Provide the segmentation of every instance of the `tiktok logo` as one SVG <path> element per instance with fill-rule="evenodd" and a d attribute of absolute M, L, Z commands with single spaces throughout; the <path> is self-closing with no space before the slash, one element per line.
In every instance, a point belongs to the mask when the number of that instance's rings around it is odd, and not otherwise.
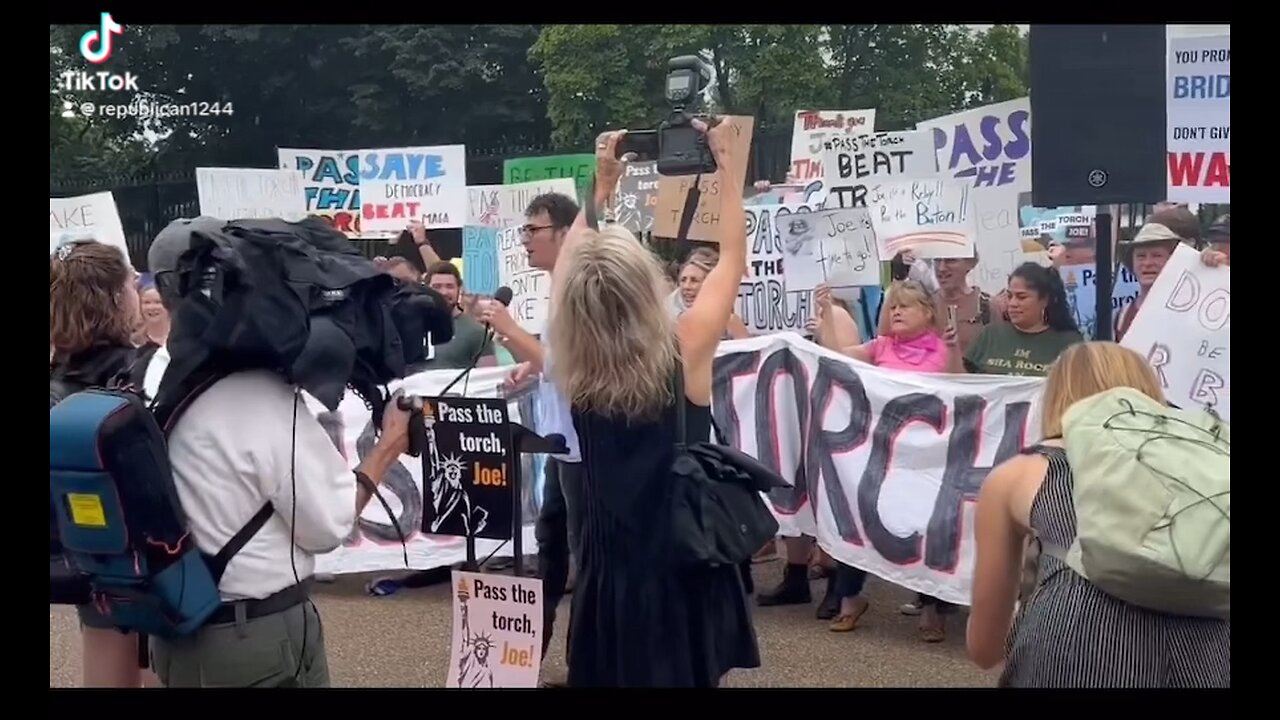
<path fill-rule="evenodd" d="M 79 49 L 81 54 L 89 63 L 100 64 L 106 61 L 112 53 L 112 36 L 122 34 L 124 27 L 114 22 L 109 12 L 102 12 L 100 22 L 100 28 L 86 32 L 80 39 Z"/>

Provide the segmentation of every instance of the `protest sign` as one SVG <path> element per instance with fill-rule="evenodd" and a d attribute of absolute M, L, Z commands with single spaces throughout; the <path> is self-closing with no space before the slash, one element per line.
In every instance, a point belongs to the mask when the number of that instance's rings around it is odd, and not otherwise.
<path fill-rule="evenodd" d="M 558 193 L 577 199 L 576 191 L 573 179 L 547 179 L 516 184 L 471 186 L 467 187 L 468 197 L 467 225 L 497 228 L 523 224 L 529 204 L 537 196 L 548 193 Z"/>
<path fill-rule="evenodd" d="M 470 689 L 513 688 L 533 688 L 538 686 L 541 658 L 543 623 L 541 579 L 455 571 L 452 575 L 453 597 L 453 627 L 449 666 L 446 687 Z"/>
<path fill-rule="evenodd" d="M 279 148 L 278 153 L 278 164 L 281 169 L 296 170 L 303 174 L 303 188 L 306 210 L 308 214 L 322 218 L 336 229 L 350 237 L 361 237 L 359 151 L 346 151 Z"/>
<path fill-rule="evenodd" d="M 551 284 L 551 278 L 549 273 L 529 265 L 527 252 L 521 243 L 520 227 L 509 227 L 498 231 L 499 275 L 499 285 L 511 288 L 513 295 L 508 307 L 512 317 L 523 330 L 534 335 L 540 335 L 544 332 L 549 312 Z"/>
<path fill-rule="evenodd" d="M 413 220 L 421 221 L 427 229 L 463 227 L 466 223 L 468 204 L 466 178 L 465 145 L 360 150 L 360 177 L 362 226 L 365 232 L 399 233 Z"/>
<path fill-rule="evenodd" d="M 1062 265 L 1057 269 L 1063 280 L 1069 307 L 1076 324 L 1088 340 L 1097 336 L 1096 286 L 1097 278 L 1096 264 L 1091 262 L 1086 264 Z M 1136 301 L 1139 293 L 1139 285 L 1135 276 L 1125 266 L 1118 266 L 1113 277 L 1112 308 L 1112 318 L 1117 318 L 1124 307 Z"/>
<path fill-rule="evenodd" d="M 1228 35 L 1170 38 L 1169 45 L 1167 92 L 1167 147 L 1169 171 L 1168 201 L 1196 203 L 1230 203 L 1230 59 L 1231 39 Z"/>
<path fill-rule="evenodd" d="M 724 169 L 718 169 L 714 175 L 702 178 L 700 189 L 701 195 L 686 239 L 704 242 L 719 242 L 718 232 L 721 218 L 722 185 L 729 182 L 739 187 L 745 187 L 746 162 L 742 162 L 735 169 L 731 178 Z M 666 238 L 676 238 L 688 192 L 693 186 L 697 176 L 659 176 L 658 195 L 653 231 L 656 236 Z M 754 117 L 726 116 L 721 121 L 729 124 L 732 129 L 733 154 L 740 158 L 748 158 L 754 131 Z"/>
<path fill-rule="evenodd" d="M 1019 192 L 1031 192 L 1031 124 L 1029 98 L 1021 98 L 932 119 L 918 124 L 916 130 L 928 130 L 933 133 L 938 165 L 943 173 L 966 181 L 972 188 L 1010 187 Z"/>
<path fill-rule="evenodd" d="M 767 496 L 784 535 L 811 534 L 835 558 L 903 586 L 961 604 L 969 603 L 973 566 L 973 502 L 989 468 L 1039 439 L 1041 378 L 920 374 L 876 368 L 824 349 L 789 333 L 720 343 L 713 371 L 713 413 L 728 442 L 773 469 L 790 485 Z M 406 531 L 411 569 L 445 566 L 465 559 L 462 539 L 422 534 L 421 459 L 405 457 L 391 467 L 382 486 Z M 356 534 L 340 550 L 318 557 L 317 572 L 339 573 L 405 569 L 400 543 L 380 504 L 372 502 L 361 516 Z M 341 437 L 353 468 L 374 444 L 372 419 L 361 401 L 348 395 L 339 409 Z M 522 496 L 526 548 L 532 546 L 532 523 L 538 512 L 542 474 L 530 469 L 530 456 L 521 457 L 526 483 Z M 436 396 L 457 372 L 441 370 L 414 375 L 404 382 L 406 392 L 426 397 Z M 479 368 L 471 375 L 469 397 L 494 397 L 511 368 Z M 509 417 L 537 430 L 537 393 L 508 401 Z M 479 540 L 476 549 L 482 558 L 500 547 L 497 541 Z M 429 488 L 426 495 L 434 500 L 440 494 Z"/>
<path fill-rule="evenodd" d="M 423 411 L 427 440 L 427 461 L 430 471 L 432 502 L 423 515 L 423 531 L 434 534 L 504 540 L 512 538 L 512 521 L 513 488 L 511 462 L 514 455 L 505 401 L 497 398 L 441 398 L 426 401 Z"/>
<path fill-rule="evenodd" d="M 226 220 L 276 218 L 292 222 L 303 219 L 307 214 L 307 199 L 303 187 L 304 175 L 301 171 L 284 169 L 214 168 L 196 168 L 196 179 L 200 214 Z"/>
<path fill-rule="evenodd" d="M 861 135 L 873 132 L 875 127 L 875 109 L 838 111 L 818 111 L 804 110 L 796 112 L 793 125 L 789 175 L 797 182 L 807 183 L 824 178 L 823 160 L 824 152 L 824 141 L 835 136 Z"/>
<path fill-rule="evenodd" d="M 659 177 L 656 167 L 656 161 L 628 163 L 625 165 L 624 174 L 618 185 L 614 201 L 617 223 L 638 235 L 652 230 L 654 223 L 657 206 Z"/>
<path fill-rule="evenodd" d="M 823 167 L 828 200 L 826 208 L 855 208 L 867 206 L 867 194 L 870 187 L 886 182 L 905 180 L 925 180 L 938 178 L 938 171 L 932 132 L 888 132 L 857 136 L 833 136 L 824 141 L 824 156 Z"/>
<path fill-rule="evenodd" d="M 994 294 L 1005 288 L 1009 274 L 1023 262 L 1044 258 L 1042 250 L 1027 253 L 1020 233 L 1019 212 L 1023 195 L 1029 196 L 1031 188 L 1031 170 L 1030 109 L 1029 98 L 1020 98 L 936 118 L 917 124 L 916 129 L 933 133 L 938 165 L 943 175 L 957 178 L 971 185 L 975 225 L 974 243 L 979 262 L 969 279 L 985 291 Z"/>
<path fill-rule="evenodd" d="M 789 291 L 785 283 L 783 236 L 785 232 L 789 233 L 792 221 L 811 223 L 813 210 L 809 205 L 765 205 L 745 207 L 746 231 L 748 245 L 747 274 L 740 285 L 737 313 L 752 334 L 765 334 L 789 330 L 802 330 L 812 313 L 812 290 Z"/>
<path fill-rule="evenodd" d="M 809 216 L 796 215 L 784 230 L 780 230 L 785 258 L 783 264 L 784 286 L 790 291 L 814 290 L 820 283 L 835 288 L 879 285 L 880 268 L 869 211 L 864 208 L 818 210 Z"/>
<path fill-rule="evenodd" d="M 113 193 L 108 191 L 85 195 L 63 198 L 50 198 L 50 255 L 61 243 L 78 240 L 93 240 L 116 247 L 123 253 L 126 263 L 130 262 L 126 240 Z"/>
<path fill-rule="evenodd" d="M 966 182 L 949 179 L 928 181 L 909 181 L 886 183 L 872 187 L 867 198 L 881 259 L 891 259 L 904 250 L 910 250 L 921 258 L 973 258 L 976 220 L 972 197 L 973 192 Z"/>
<path fill-rule="evenodd" d="M 1184 244 L 1179 244 L 1144 300 L 1133 322 L 1123 337 L 1122 344 L 1143 355 L 1157 372 L 1168 401 L 1182 408 L 1211 407 L 1224 419 L 1230 421 L 1230 267 L 1209 268 L 1202 263 L 1198 253 Z"/>
<path fill-rule="evenodd" d="M 490 227 L 468 225 L 463 228 L 462 255 L 464 262 L 463 286 L 467 292 L 484 295 L 493 295 L 500 286 L 500 269 L 498 230 Z"/>
<path fill-rule="evenodd" d="M 597 166 L 594 154 L 588 153 L 505 159 L 503 171 L 504 184 L 510 185 L 558 179 L 568 179 L 574 181 L 575 195 L 579 202 L 584 202 Z"/>

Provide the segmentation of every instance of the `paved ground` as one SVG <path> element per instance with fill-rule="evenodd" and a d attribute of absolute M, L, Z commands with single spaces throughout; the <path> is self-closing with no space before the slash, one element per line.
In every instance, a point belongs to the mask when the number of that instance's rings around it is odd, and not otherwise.
<path fill-rule="evenodd" d="M 756 608 L 755 620 L 763 662 L 761 670 L 732 672 L 725 684 L 742 687 L 989 687 L 995 684 L 995 675 L 978 670 L 963 655 L 963 614 L 951 618 L 947 642 L 928 646 L 915 638 L 915 619 L 898 614 L 897 606 L 913 597 L 910 593 L 871 577 L 866 588 L 872 606 L 854 633 L 833 633 L 813 617 L 814 607 Z M 419 590 L 403 590 L 392 597 L 370 598 L 362 590 L 369 576 L 345 576 L 333 585 L 322 585 L 315 599 L 323 619 L 333 682 L 338 687 L 442 687 L 445 680 L 449 635 L 450 602 L 447 584 Z M 80 683 L 79 638 L 74 611 L 64 608 L 50 609 L 50 687 L 75 687 Z M 551 674 L 564 676 L 563 637 L 559 622 L 547 664 Z M 758 586 L 768 588 L 777 582 L 783 563 L 771 562 L 754 568 Z M 815 602 L 824 585 L 813 583 Z M 567 618 L 567 597 L 559 617 Z"/>

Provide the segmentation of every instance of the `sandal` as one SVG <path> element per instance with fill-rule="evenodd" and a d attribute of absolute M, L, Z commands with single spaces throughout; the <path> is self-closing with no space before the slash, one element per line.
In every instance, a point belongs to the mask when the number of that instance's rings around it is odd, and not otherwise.
<path fill-rule="evenodd" d="M 850 632 L 856 629 L 859 620 L 868 611 L 870 606 L 869 602 L 862 600 L 859 606 L 853 613 L 847 614 L 839 614 L 832 620 L 829 626 L 829 631 L 834 632 Z"/>

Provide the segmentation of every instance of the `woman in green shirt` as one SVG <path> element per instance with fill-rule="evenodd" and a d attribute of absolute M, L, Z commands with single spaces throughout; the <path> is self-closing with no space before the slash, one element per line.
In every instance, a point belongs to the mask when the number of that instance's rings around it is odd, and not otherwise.
<path fill-rule="evenodd" d="M 1062 280 L 1056 270 L 1028 261 L 1015 269 L 1009 278 L 1007 315 L 1009 322 L 988 325 L 975 340 L 963 357 L 963 361 L 953 360 L 951 371 L 996 375 L 1045 377 L 1051 365 L 1068 346 L 1084 340 L 1072 317 Z M 948 342 L 955 343 L 954 333 L 948 331 Z"/>

